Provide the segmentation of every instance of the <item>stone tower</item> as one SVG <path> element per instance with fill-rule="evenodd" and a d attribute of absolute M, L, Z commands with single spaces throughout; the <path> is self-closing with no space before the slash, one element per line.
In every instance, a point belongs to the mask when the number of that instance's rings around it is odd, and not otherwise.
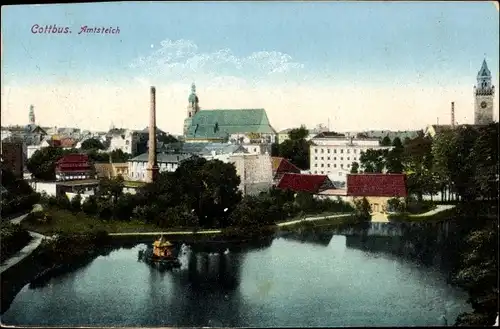
<path fill-rule="evenodd" d="M 194 83 L 193 83 L 191 87 L 191 94 L 190 94 L 188 99 L 187 116 L 184 122 L 184 136 L 186 136 L 190 125 L 191 125 L 192 119 L 193 116 L 200 111 L 199 103 L 199 99 L 197 95 L 196 94 L 196 87 Z"/>
<path fill-rule="evenodd" d="M 477 75 L 477 84 L 474 88 L 475 105 L 474 108 L 474 124 L 481 125 L 485 125 L 489 124 L 493 122 L 493 115 L 494 111 L 493 107 L 494 93 L 495 92 L 494 87 L 492 84 L 492 78 L 491 73 L 487 65 L 486 60 L 483 60 L 482 66 Z"/>
<path fill-rule="evenodd" d="M 150 104 L 149 129 L 149 141 L 148 158 L 147 173 L 147 177 L 146 181 L 150 183 L 155 181 L 158 173 L 159 169 L 157 162 L 156 133 L 156 90 L 153 85 L 150 90 Z"/>
<path fill-rule="evenodd" d="M 34 106 L 32 105 L 30 105 L 29 116 L 29 124 L 34 125 L 35 125 L 35 117 Z"/>

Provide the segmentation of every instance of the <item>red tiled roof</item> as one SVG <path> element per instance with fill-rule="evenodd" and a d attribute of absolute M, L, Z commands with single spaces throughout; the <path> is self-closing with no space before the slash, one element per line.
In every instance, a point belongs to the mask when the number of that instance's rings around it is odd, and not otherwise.
<path fill-rule="evenodd" d="M 279 182 L 277 188 L 285 190 L 288 189 L 296 192 L 303 191 L 301 192 L 317 193 L 321 190 L 325 189 L 333 185 L 329 179 L 326 175 L 311 175 L 305 174 L 285 173 Z"/>
<path fill-rule="evenodd" d="M 284 158 L 280 157 L 272 157 L 273 165 L 273 171 L 275 174 L 278 173 L 287 173 L 285 172 L 294 173 L 300 173 L 301 171 L 300 169 L 288 160 Z"/>
<path fill-rule="evenodd" d="M 57 164 L 72 163 L 87 163 L 89 162 L 89 158 L 88 155 L 84 154 L 69 154 L 60 158 L 57 162 Z"/>
<path fill-rule="evenodd" d="M 393 197 L 407 197 L 406 175 L 402 174 L 347 174 L 347 195 L 352 196 L 369 196 L 376 197 L 374 196 Z"/>

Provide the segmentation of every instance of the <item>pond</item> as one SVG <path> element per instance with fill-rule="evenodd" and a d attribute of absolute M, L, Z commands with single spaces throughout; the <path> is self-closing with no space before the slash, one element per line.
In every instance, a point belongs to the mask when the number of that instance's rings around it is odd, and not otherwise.
<path fill-rule="evenodd" d="M 357 243 L 349 243 L 349 237 L 334 235 L 328 238 L 322 237 L 317 240 L 293 237 L 277 237 L 261 245 L 247 248 L 228 245 L 209 251 L 197 245 L 181 245 L 181 269 L 170 271 L 159 271 L 138 260 L 138 251 L 146 247 L 142 243 L 132 247 L 115 249 L 106 256 L 99 256 L 85 267 L 52 279 L 45 285 L 37 288 L 23 287 L 2 317 L 2 322 L 9 325 L 136 326 L 222 326 L 226 327 L 327 326 L 418 326 L 443 325 L 445 316 L 451 326 L 460 312 L 469 310 L 466 293 L 447 284 L 442 271 L 387 252 L 374 252 L 356 247 Z"/>

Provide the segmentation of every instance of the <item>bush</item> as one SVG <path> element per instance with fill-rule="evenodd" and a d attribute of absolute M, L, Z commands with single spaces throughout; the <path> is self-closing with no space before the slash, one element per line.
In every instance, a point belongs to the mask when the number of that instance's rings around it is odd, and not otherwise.
<path fill-rule="evenodd" d="M 91 195 L 83 202 L 81 207 L 83 212 L 88 215 L 94 215 L 98 213 L 98 206 L 97 201 L 95 196 Z"/>
<path fill-rule="evenodd" d="M 8 222 L 6 223 L 2 223 L 1 229 L 0 236 L 1 249 L 0 258 L 2 262 L 20 250 L 30 242 L 31 238 L 29 232 L 23 229 L 18 225 Z"/>
<path fill-rule="evenodd" d="M 71 209 L 71 205 L 70 201 L 66 195 L 64 194 L 65 195 L 60 195 L 56 197 L 56 203 L 58 207 L 62 209 L 69 210 Z"/>
<path fill-rule="evenodd" d="M 362 197 L 364 198 L 360 200 L 359 199 L 354 201 L 355 207 L 355 218 L 358 222 L 362 223 L 371 221 L 371 207 L 366 197 Z"/>
<path fill-rule="evenodd" d="M 75 212 L 79 212 L 81 210 L 82 198 L 80 194 L 77 194 L 71 199 L 70 204 L 71 211 Z"/>

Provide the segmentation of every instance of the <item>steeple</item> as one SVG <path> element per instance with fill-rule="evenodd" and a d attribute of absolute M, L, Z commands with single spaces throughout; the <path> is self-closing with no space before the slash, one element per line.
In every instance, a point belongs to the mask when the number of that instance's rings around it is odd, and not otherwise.
<path fill-rule="evenodd" d="M 191 88 L 191 94 L 190 94 L 188 99 L 190 106 L 191 104 L 194 108 L 194 105 L 198 104 L 199 100 L 197 95 L 196 94 L 196 87 L 194 83 L 192 83 Z"/>
<path fill-rule="evenodd" d="M 34 106 L 32 105 L 30 105 L 29 116 L 29 124 L 30 124 L 34 125 L 35 123 L 35 119 Z"/>
<path fill-rule="evenodd" d="M 487 77 L 491 78 L 491 73 L 489 69 L 488 68 L 487 63 L 485 59 L 483 59 L 482 65 L 480 70 L 478 72 L 477 77 L 478 79 L 483 78 L 487 78 Z"/>

